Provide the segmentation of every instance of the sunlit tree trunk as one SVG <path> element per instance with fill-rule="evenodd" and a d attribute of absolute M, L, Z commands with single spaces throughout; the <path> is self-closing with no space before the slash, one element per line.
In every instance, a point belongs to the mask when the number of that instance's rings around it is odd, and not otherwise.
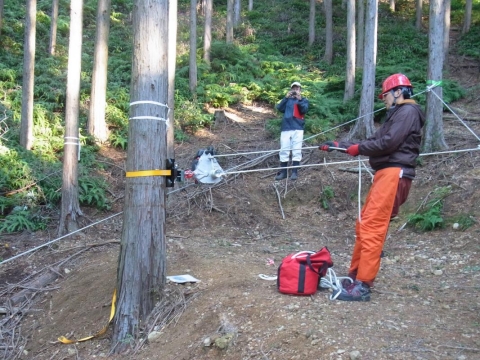
<path fill-rule="evenodd" d="M 248 5 L 248 11 L 252 11 L 253 9 L 253 0 L 249 0 Z"/>
<path fill-rule="evenodd" d="M 241 18 L 241 0 L 234 0 L 234 13 L 233 24 L 235 28 L 239 26 Z"/>
<path fill-rule="evenodd" d="M 392 12 L 395 12 L 395 0 L 389 0 L 389 7 Z"/>
<path fill-rule="evenodd" d="M 67 79 L 65 117 L 65 130 L 62 192 L 61 209 L 59 229 L 58 233 L 61 235 L 74 231 L 78 229 L 78 217 L 83 215 L 79 206 L 78 189 L 78 166 L 79 144 L 79 104 L 82 48 L 82 32 L 83 0 L 73 0 L 70 6 L 70 26 Z"/>
<path fill-rule="evenodd" d="M 226 43 L 229 44 L 233 42 L 233 16 L 234 0 L 227 0 L 227 9 L 226 30 Z"/>
<path fill-rule="evenodd" d="M 356 68 L 363 68 L 364 48 L 365 24 L 365 0 L 357 0 L 357 12 L 356 35 L 357 33 L 356 40 Z"/>
<path fill-rule="evenodd" d="M 315 40 L 315 20 L 316 4 L 316 0 L 310 0 L 310 4 L 309 21 L 309 40 L 308 42 L 309 46 L 312 46 Z"/>
<path fill-rule="evenodd" d="M 344 101 L 348 101 L 354 97 L 355 87 L 355 0 L 347 0 L 347 43 L 346 76 L 344 97 Z"/>
<path fill-rule="evenodd" d="M 445 18 L 443 4 L 443 0 L 430 0 L 429 23 L 429 55 L 427 81 L 432 82 L 441 82 L 443 78 L 442 74 L 444 57 L 444 22 Z M 427 93 L 426 116 L 426 122 L 425 131 L 423 139 L 423 151 L 428 152 L 443 150 L 448 148 L 444 138 L 443 125 L 443 119 L 442 86 L 437 86 Z"/>
<path fill-rule="evenodd" d="M 375 94 L 375 71 L 376 61 L 377 39 L 378 5 L 377 0 L 367 0 L 365 30 L 365 45 L 362 87 L 359 112 L 359 119 L 349 134 L 350 138 L 363 139 L 370 137 L 374 133 L 373 114 Z"/>
<path fill-rule="evenodd" d="M 205 62 L 209 65 L 210 65 L 210 60 L 211 42 L 211 38 L 212 16 L 212 6 L 213 0 L 206 0 L 205 16 L 204 37 L 204 55 L 203 57 Z"/>
<path fill-rule="evenodd" d="M 462 34 L 465 34 L 470 31 L 472 14 L 472 0 L 466 0 L 464 16 L 463 28 L 462 29 Z"/>
<path fill-rule="evenodd" d="M 169 109 L 168 116 L 169 126 L 167 129 L 167 158 L 171 159 L 175 159 L 174 144 L 174 106 L 175 84 L 176 56 L 177 32 L 177 24 L 178 0 L 169 0 L 168 19 L 169 23 L 168 28 L 168 105 Z M 207 3 L 213 1 L 211 0 L 207 0 Z"/>
<path fill-rule="evenodd" d="M 332 64 L 333 58 L 333 17 L 332 0 L 324 0 L 325 11 L 326 25 L 325 33 L 326 39 L 325 52 L 324 59 L 327 64 Z"/>
<path fill-rule="evenodd" d="M 56 47 L 57 26 L 58 20 L 58 14 L 59 0 L 52 0 L 51 20 L 50 29 L 49 49 L 48 50 L 50 56 L 51 56 L 55 55 Z"/>
<path fill-rule="evenodd" d="M 21 121 L 20 140 L 20 145 L 29 150 L 32 148 L 34 140 L 33 125 L 34 87 L 35 48 L 36 30 L 36 14 L 37 0 L 27 0 L 26 5 L 25 33 L 24 40 L 23 76 L 22 95 Z"/>
<path fill-rule="evenodd" d="M 415 25 L 416 29 L 420 31 L 422 28 L 423 7 L 423 1 L 421 0 L 416 0 L 416 18 Z"/>
<path fill-rule="evenodd" d="M 444 0 L 444 60 L 443 67 L 444 71 L 448 71 L 449 63 L 449 55 L 450 33 L 450 26 L 451 4 L 451 0 Z"/>
<path fill-rule="evenodd" d="M 91 94 L 88 123 L 88 133 L 94 137 L 96 141 L 103 143 L 107 141 L 109 135 L 105 118 L 106 112 L 107 71 L 108 65 L 108 43 L 110 24 L 110 16 L 111 0 L 99 0 L 97 7 L 97 20 L 95 45 L 93 65 Z"/>
<path fill-rule="evenodd" d="M 197 20 L 196 10 L 197 0 L 191 0 L 190 3 L 191 4 L 190 11 L 190 35 L 189 68 L 189 82 L 190 90 L 192 94 L 196 92 L 197 84 L 197 64 L 196 57 L 197 37 L 196 30 L 197 32 L 196 18 Z"/>
<path fill-rule="evenodd" d="M 135 0 L 133 10 L 133 50 L 132 78 L 130 98 L 131 103 L 129 129 L 129 140 L 126 166 L 127 172 L 122 237 L 117 275 L 117 289 L 118 297 L 113 326 L 112 351 L 118 354 L 132 348 L 130 341 L 138 339 L 140 328 L 153 309 L 157 300 L 162 301 L 164 294 L 163 290 L 166 280 L 165 214 L 165 176 L 138 176 L 135 172 L 166 168 L 166 123 L 161 119 L 166 119 L 168 110 L 166 106 L 168 95 L 168 0 Z"/>

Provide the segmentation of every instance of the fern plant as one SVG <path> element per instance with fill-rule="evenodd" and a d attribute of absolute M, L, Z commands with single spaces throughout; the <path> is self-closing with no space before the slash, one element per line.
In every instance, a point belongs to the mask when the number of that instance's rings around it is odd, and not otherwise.
<path fill-rule="evenodd" d="M 446 225 L 443 216 L 444 199 L 451 194 L 451 186 L 435 188 L 429 195 L 421 205 L 418 212 L 408 216 L 408 222 L 414 227 L 423 231 L 431 231 L 435 229 L 442 228 Z"/>

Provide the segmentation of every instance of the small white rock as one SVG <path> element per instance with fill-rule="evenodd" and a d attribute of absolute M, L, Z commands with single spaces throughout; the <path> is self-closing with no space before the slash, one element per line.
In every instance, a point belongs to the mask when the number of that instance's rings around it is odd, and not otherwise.
<path fill-rule="evenodd" d="M 212 338 L 208 337 L 204 339 L 203 344 L 206 348 L 207 347 L 211 346 L 211 339 Z"/>
<path fill-rule="evenodd" d="M 64 269 L 65 274 L 68 274 L 72 271 L 67 268 Z"/>
<path fill-rule="evenodd" d="M 443 274 L 443 271 L 441 270 L 435 270 L 434 269 L 433 274 L 439 276 Z"/>
<path fill-rule="evenodd" d="M 458 223 L 454 223 L 452 227 L 453 227 L 453 229 L 457 230 L 459 228 L 459 224 Z"/>
<path fill-rule="evenodd" d="M 357 350 L 353 350 L 355 351 L 350 352 L 350 360 L 358 360 L 362 358 L 361 353 Z"/>
<path fill-rule="evenodd" d="M 149 342 L 153 342 L 157 340 L 161 336 L 161 332 L 157 331 L 153 331 L 148 334 L 148 340 Z"/>

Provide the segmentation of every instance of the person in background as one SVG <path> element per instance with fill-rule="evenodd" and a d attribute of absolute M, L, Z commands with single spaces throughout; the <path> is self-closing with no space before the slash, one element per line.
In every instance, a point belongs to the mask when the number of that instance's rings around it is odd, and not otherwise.
<path fill-rule="evenodd" d="M 301 95 L 301 84 L 298 82 L 293 82 L 289 91 L 276 107 L 280 112 L 284 114 L 282 119 L 281 128 L 280 146 L 281 148 L 279 153 L 281 170 L 276 175 L 275 180 L 282 180 L 287 178 L 287 169 L 290 153 L 292 154 L 292 166 L 294 166 L 291 173 L 290 180 L 297 180 L 298 176 L 298 167 L 302 158 L 302 147 L 305 122 L 304 116 L 307 112 L 309 107 L 309 100 Z"/>
<path fill-rule="evenodd" d="M 332 151 L 331 147 L 344 148 L 346 153 L 352 156 L 364 155 L 369 157 L 370 166 L 375 170 L 374 181 L 369 191 L 359 217 L 356 222 L 356 239 L 348 275 L 353 281 L 342 282 L 344 286 L 337 299 L 347 301 L 369 301 L 372 287 L 380 267 L 381 255 L 391 219 L 398 214 L 399 208 L 407 199 L 412 181 L 415 176 L 416 161 L 420 151 L 422 130 L 425 120 L 425 114 L 412 98 L 413 92 L 413 86 L 405 75 L 397 73 L 386 78 L 382 85 L 382 91 L 378 97 L 383 100 L 387 110 L 386 120 L 373 136 L 360 142 L 338 141 L 329 141 L 320 145 L 319 149 L 326 151 Z"/>

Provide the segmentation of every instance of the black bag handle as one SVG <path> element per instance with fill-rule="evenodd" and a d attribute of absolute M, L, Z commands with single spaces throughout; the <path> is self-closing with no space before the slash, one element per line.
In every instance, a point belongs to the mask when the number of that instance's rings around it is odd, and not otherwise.
<path fill-rule="evenodd" d="M 310 258 L 310 254 L 308 254 L 306 258 L 306 261 L 308 266 L 311 270 L 319 275 L 319 277 L 322 277 L 322 273 L 326 270 L 328 269 L 328 265 L 330 265 L 326 262 L 324 262 L 322 266 L 321 266 L 317 272 L 313 266 Z"/>

